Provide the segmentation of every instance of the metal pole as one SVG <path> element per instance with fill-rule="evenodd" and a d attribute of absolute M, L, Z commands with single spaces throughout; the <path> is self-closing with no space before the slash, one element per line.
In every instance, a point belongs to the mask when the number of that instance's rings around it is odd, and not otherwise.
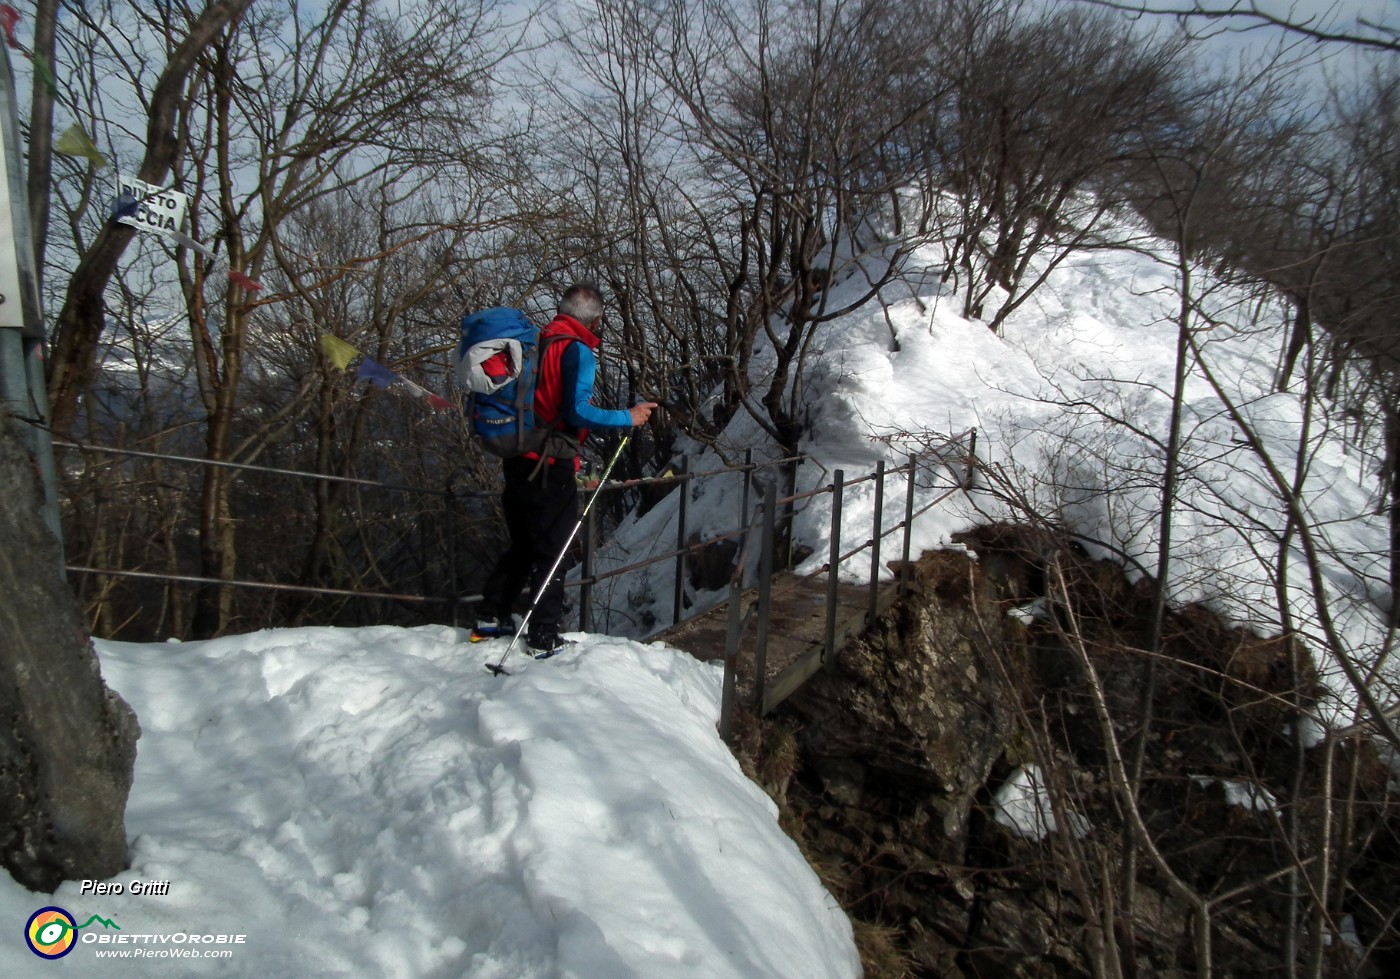
<path fill-rule="evenodd" d="M 444 522 L 447 551 L 449 592 L 451 596 L 452 614 L 452 624 L 455 629 L 460 623 L 460 604 L 457 600 L 458 596 L 458 583 L 455 539 L 456 535 L 453 520 L 454 489 L 451 477 L 446 481 L 444 505 Z"/>
<path fill-rule="evenodd" d="M 777 497 L 777 485 L 775 480 L 769 480 L 764 490 L 763 515 L 758 593 L 758 620 L 755 645 L 754 709 L 759 716 L 763 715 L 767 643 L 771 602 L 771 579 L 773 570 L 776 528 L 775 514 Z"/>
<path fill-rule="evenodd" d="M 749 540 L 749 530 L 752 526 L 750 504 L 750 485 L 752 476 L 753 450 L 751 447 L 745 450 L 745 459 L 742 477 L 742 483 L 740 517 L 740 525 L 746 528 L 739 542 L 739 552 L 741 556 L 746 554 Z M 741 584 L 744 577 L 745 569 L 741 566 L 738 570 Z"/>
<path fill-rule="evenodd" d="M 877 462 L 875 474 L 875 493 L 869 591 L 867 614 L 867 627 L 873 625 L 878 605 L 878 598 L 880 575 L 880 561 L 882 530 L 882 516 L 886 462 L 882 459 Z"/>
<path fill-rule="evenodd" d="M 793 542 L 795 518 L 795 503 L 790 499 L 796 495 L 797 477 L 796 469 L 801 460 L 796 460 L 786 465 L 787 475 L 787 483 L 785 494 L 789 501 L 784 506 L 784 548 L 782 568 L 789 571 L 793 566 Z"/>
<path fill-rule="evenodd" d="M 965 471 L 963 487 L 966 490 L 972 486 L 973 478 L 975 472 L 976 460 L 977 428 L 970 429 L 970 436 L 968 454 L 968 462 Z"/>
<path fill-rule="evenodd" d="M 844 480 L 843 469 L 835 469 L 832 487 L 832 507 L 826 607 L 826 617 L 822 658 L 823 663 L 829 670 L 835 663 L 834 649 L 836 618 L 838 604 L 839 570 L 841 547 L 841 526 Z"/>
<path fill-rule="evenodd" d="M 679 466 L 678 490 L 681 494 L 678 507 L 677 551 L 673 595 L 673 625 L 679 624 L 683 616 L 684 586 L 686 573 L 687 523 L 688 501 L 690 496 L 688 482 L 683 478 L 688 471 L 688 456 L 682 456 Z"/>
<path fill-rule="evenodd" d="M 587 632 L 594 632 L 594 622 L 592 600 L 594 565 L 594 551 L 596 540 L 596 511 L 590 511 L 586 515 L 582 543 L 582 557 L 580 595 L 580 631 Z"/>
<path fill-rule="evenodd" d="M 47 397 L 42 360 L 44 331 L 38 284 L 38 275 L 19 135 L 19 120 L 8 49 L 0 44 L 0 401 L 20 422 L 21 435 L 37 463 L 43 488 L 42 518 L 60 545 L 58 574 L 64 575 L 62 536 L 51 435 L 47 427 Z"/>
<path fill-rule="evenodd" d="M 906 595 L 908 590 L 909 567 L 911 556 L 911 540 L 915 493 L 916 456 L 910 455 L 908 463 L 908 476 L 906 496 L 906 504 L 903 525 L 903 536 L 902 559 L 900 574 L 899 592 L 901 596 Z"/>
<path fill-rule="evenodd" d="M 730 584 L 728 613 L 719 730 L 722 739 L 727 742 L 732 734 L 737 680 L 738 649 L 741 617 L 742 585 L 740 581 L 732 579 Z"/>
<path fill-rule="evenodd" d="M 751 447 L 745 450 L 745 456 L 742 485 L 742 498 L 740 510 L 740 518 L 742 522 L 748 519 L 750 512 L 750 485 L 753 468 L 753 450 Z"/>

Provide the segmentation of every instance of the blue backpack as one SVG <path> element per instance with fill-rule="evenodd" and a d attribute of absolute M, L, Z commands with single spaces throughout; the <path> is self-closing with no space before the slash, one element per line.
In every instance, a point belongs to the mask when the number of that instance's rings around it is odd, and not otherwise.
<path fill-rule="evenodd" d="M 532 324 L 523 311 L 508 307 L 496 307 L 468 314 L 461 322 L 461 338 L 457 351 L 455 373 L 458 385 L 469 393 L 465 411 L 485 451 L 502 458 L 512 458 L 531 452 L 542 452 L 551 435 L 563 435 L 557 428 L 537 425 L 534 409 L 535 391 L 544 344 L 540 342 L 540 330 Z M 577 444 L 569 438 L 554 438 L 548 454 L 567 458 L 577 454 Z M 564 337 L 549 337 L 544 343 L 557 339 L 571 339 Z"/>

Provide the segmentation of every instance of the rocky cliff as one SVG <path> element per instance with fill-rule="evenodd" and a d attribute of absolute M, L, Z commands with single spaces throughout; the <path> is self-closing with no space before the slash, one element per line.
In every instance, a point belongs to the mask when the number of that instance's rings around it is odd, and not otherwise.
<path fill-rule="evenodd" d="M 1042 532 L 996 525 L 966 536 L 966 550 L 924 555 L 909 596 L 773 717 L 741 727 L 738 750 L 780 804 L 786 823 L 858 924 L 871 977 L 1214 976 L 1386 976 L 1400 974 L 1400 827 L 1392 776 L 1365 732 L 1311 742 L 1303 722 L 1317 692 L 1306 649 L 1230 628 L 1199 608 L 1168 614 L 1158 644 L 1149 643 L 1150 583 L 1129 584 L 1116 565 L 1092 561 L 1071 544 Z"/>

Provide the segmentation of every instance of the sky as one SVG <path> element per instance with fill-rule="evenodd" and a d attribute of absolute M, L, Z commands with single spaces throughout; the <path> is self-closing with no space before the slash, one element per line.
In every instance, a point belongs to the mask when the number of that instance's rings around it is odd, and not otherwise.
<path fill-rule="evenodd" d="M 508 639 L 470 646 L 452 626 L 273 629 L 204 642 L 95 643 L 106 681 L 134 707 L 143 728 L 126 820 L 132 867 L 105 882 L 68 882 L 48 896 L 0 879 L 1 975 L 143 976 L 664 979 L 846 979 L 860 974 L 850 923 L 779 825 L 774 804 L 742 772 L 717 735 L 719 670 L 644 635 L 671 615 L 670 563 L 613 578 L 596 634 L 568 633 L 579 645 L 546 662 L 512 655 L 505 678 L 487 672 Z M 980 522 L 1016 516 L 1007 501 L 1020 496 L 1063 521 L 1094 555 L 1120 561 L 1135 578 L 1156 569 L 1161 498 L 1155 488 L 1169 416 L 1179 286 L 1170 251 L 1126 225 L 1112 230 L 1135 247 L 1069 256 L 998 334 L 962 315 L 956 284 L 939 280 L 944 258 L 933 245 L 913 252 L 878 303 L 833 322 L 815 338 L 808 378 L 809 460 L 799 471 L 799 490 L 822 488 L 839 468 L 850 478 L 975 426 L 984 476 L 917 518 L 913 548 L 957 548 L 953 535 Z M 1169 593 L 1266 633 L 1279 628 L 1276 539 L 1286 519 L 1261 458 L 1247 450 L 1219 395 L 1228 393 L 1277 466 L 1297 482 L 1321 547 L 1320 594 L 1301 582 L 1287 594 L 1287 609 L 1332 689 L 1313 722 L 1316 729 L 1352 718 L 1356 702 L 1335 657 L 1373 664 L 1382 655 L 1386 528 L 1376 513 L 1375 455 L 1346 423 L 1342 402 L 1309 414 L 1299 396 L 1274 384 L 1285 310 L 1200 276 L 1199 301 L 1211 319 L 1192 323 L 1215 383 L 1198 367 L 1187 378 L 1183 403 L 1185 476 L 1177 502 Z M 679 493 L 625 522 L 599 551 L 603 569 L 635 562 L 677 540 Z M 689 485 L 688 531 L 708 537 L 740 523 L 738 479 L 725 475 Z M 998 819 L 1031 836 L 1052 830 L 1031 766 L 994 788 Z M 814 571 L 826 560 L 831 496 L 819 493 L 800 508 L 794 536 L 815 552 L 799 570 Z M 70 916 L 74 948 L 60 961 L 45 961 L 25 943 L 31 920 L 42 944 L 47 906 Z M 846 490 L 842 537 L 859 543 L 872 533 L 874 487 L 869 480 Z M 863 255 L 832 284 L 833 304 L 853 296 L 886 258 Z M 774 453 L 742 413 L 725 432 L 724 448 Z M 915 484 L 919 508 L 949 485 L 946 466 L 925 464 Z M 841 568 L 848 580 L 863 580 L 869 557 L 857 554 Z M 692 472 L 718 468 L 718 459 L 693 447 Z M 1232 786 L 1234 804 L 1261 805 L 1250 786 Z M 889 478 L 885 499 L 903 501 L 903 476 Z M 1071 812 L 1054 832 L 1092 830 Z M 1395 690 L 1393 664 L 1379 664 L 1381 680 Z M 1321 609 L 1338 627 L 1329 647 Z M 897 505 L 884 515 L 886 529 L 902 519 Z M 698 608 L 716 596 L 691 593 Z"/>

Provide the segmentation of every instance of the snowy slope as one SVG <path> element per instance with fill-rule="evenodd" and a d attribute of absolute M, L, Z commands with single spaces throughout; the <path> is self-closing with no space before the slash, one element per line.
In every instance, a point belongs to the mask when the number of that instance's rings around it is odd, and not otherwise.
<path fill-rule="evenodd" d="M 11 923 L 9 939 L 0 943 L 0 973 L 7 977 L 201 975 L 249 977 L 569 977 L 842 979 L 860 974 L 848 920 L 777 825 L 775 806 L 742 772 L 716 733 L 719 683 L 716 670 L 664 646 L 593 637 L 549 662 L 511 656 L 512 676 L 496 678 L 482 668 L 508 641 L 466 645 L 452 628 L 285 629 L 190 644 L 98 643 L 106 678 L 135 708 L 144 726 L 127 818 L 134 865 L 113 879 L 128 892 L 96 896 L 69 882 L 49 897 L 0 880 L 0 916 Z M 116 924 L 80 927 L 76 947 L 57 963 L 29 951 L 21 934 L 31 914 L 47 904 L 64 908 L 79 926 L 96 914 Z M 133 895 L 131 882 L 169 881 L 169 894 Z M 241 936 L 244 940 L 197 944 L 187 936 Z M 156 958 L 229 951 L 229 958 Z"/>
<path fill-rule="evenodd" d="M 1121 562 L 1132 577 L 1157 574 L 1164 454 L 1169 432 L 1182 288 L 1171 248 L 1131 228 L 1115 230 L 1135 248 L 1080 253 L 1065 260 L 996 335 L 982 322 L 963 318 L 954 284 L 938 284 L 945 256 L 936 244 L 914 251 L 880 302 L 821 327 L 805 385 L 811 428 L 802 447 L 810 457 L 799 470 L 799 493 L 827 485 L 839 467 L 847 480 L 869 473 L 879 458 L 895 467 L 939 440 L 976 428 L 978 457 L 992 477 L 923 514 L 914 526 L 913 551 L 947 546 L 953 534 L 986 520 L 1025 519 L 1028 509 L 1071 528 L 1092 554 Z M 1171 601 L 1204 603 L 1235 621 L 1272 635 L 1282 627 L 1276 591 L 1281 536 L 1287 521 L 1285 498 L 1221 396 L 1234 403 L 1289 486 L 1296 483 L 1323 552 L 1322 595 L 1305 582 L 1297 539 L 1286 549 L 1293 572 L 1287 609 L 1324 669 L 1337 698 L 1328 710 L 1346 719 L 1356 699 L 1337 669 L 1338 655 L 1371 664 L 1383 653 L 1388 543 L 1384 517 L 1377 515 L 1377 455 L 1344 430 L 1345 403 L 1307 405 L 1297 376 L 1282 393 L 1275 382 L 1289 311 L 1280 301 L 1224 286 L 1200 269 L 1193 270 L 1191 296 L 1201 309 L 1189 322 L 1201 352 L 1186 374 L 1182 403 L 1182 465 L 1172 524 Z M 640 623 L 671 621 L 672 563 L 665 562 L 617 579 L 600 593 L 613 609 L 597 617 L 613 633 L 647 635 Z M 676 546 L 676 494 L 615 535 L 599 557 L 606 572 Z M 738 479 L 722 476 L 692 487 L 687 532 L 703 539 L 740 526 Z M 802 571 L 819 569 L 829 554 L 830 494 L 804 502 L 794 534 L 813 551 Z M 848 488 L 843 503 L 842 539 L 856 545 L 872 534 L 873 481 Z M 778 456 L 755 421 L 741 412 L 726 432 L 727 448 L 756 447 L 759 461 Z M 951 485 L 946 468 L 932 464 L 915 483 L 919 510 Z M 903 475 L 887 479 L 885 530 L 900 522 L 906 486 Z M 866 287 L 859 274 L 834 287 L 830 303 L 838 308 Z M 870 557 L 861 553 L 842 566 L 847 579 L 865 580 Z M 696 450 L 692 472 L 719 468 L 713 452 Z M 1319 608 L 1334 618 L 1340 636 L 1326 635 Z M 691 595 L 698 606 L 720 596 Z"/>

